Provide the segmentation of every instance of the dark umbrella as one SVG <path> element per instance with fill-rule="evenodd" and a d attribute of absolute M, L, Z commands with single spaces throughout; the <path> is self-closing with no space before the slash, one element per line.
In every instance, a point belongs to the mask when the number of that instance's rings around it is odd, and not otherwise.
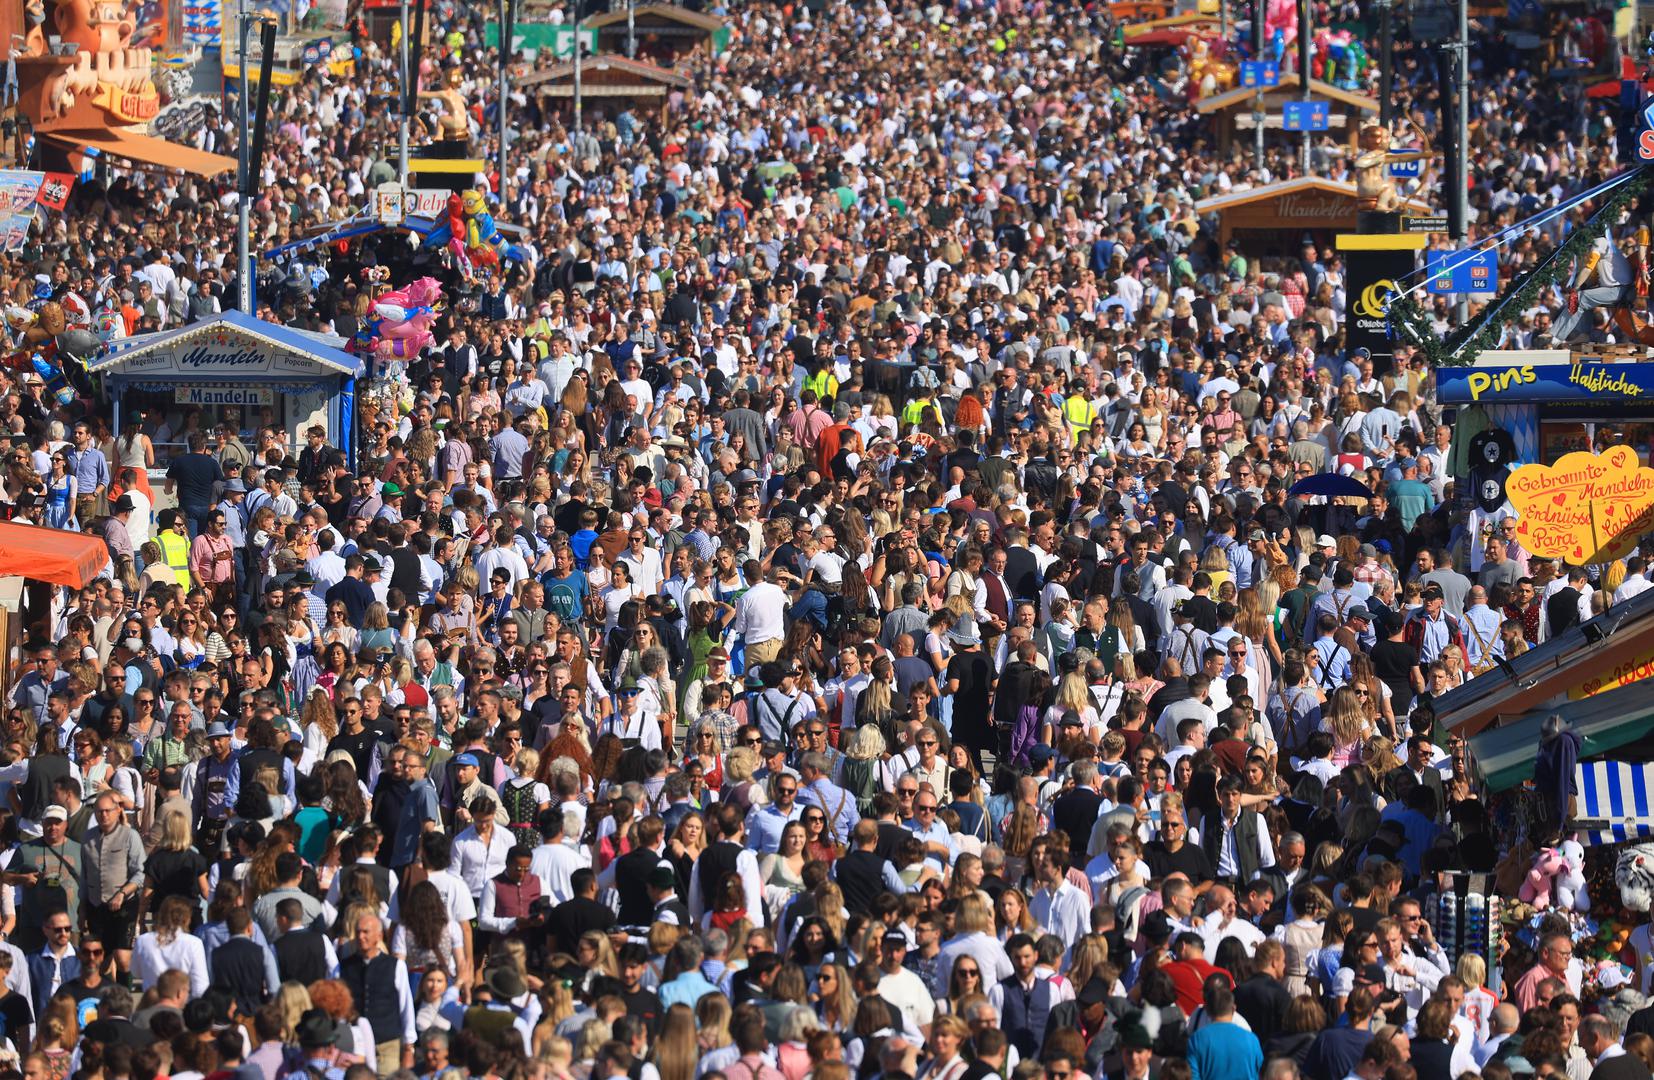
<path fill-rule="evenodd" d="M 1330 497 L 1348 496 L 1370 499 L 1374 496 L 1372 492 L 1364 483 L 1350 476 L 1334 473 L 1320 473 L 1296 482 L 1289 490 L 1291 496 L 1310 495 Z"/>

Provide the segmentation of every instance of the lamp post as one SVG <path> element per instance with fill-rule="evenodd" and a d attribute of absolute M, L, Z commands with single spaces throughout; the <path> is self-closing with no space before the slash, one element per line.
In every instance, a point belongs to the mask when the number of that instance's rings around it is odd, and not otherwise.
<path fill-rule="evenodd" d="M 403 103 L 399 126 L 399 159 L 398 169 L 399 181 L 406 187 L 409 173 L 409 153 L 410 119 L 409 97 L 406 92 L 402 96 Z M 410 86 L 409 27 L 409 11 L 408 0 L 400 0 L 399 35 L 400 40 L 399 57 L 402 85 L 405 89 Z"/>
<path fill-rule="evenodd" d="M 572 42 L 573 54 L 573 122 L 575 131 L 582 131 L 582 63 L 583 43 L 581 39 L 581 20 L 577 18 L 575 22 Z"/>
<path fill-rule="evenodd" d="M 1388 131 L 1393 119 L 1394 107 L 1392 98 L 1393 94 L 1393 23 L 1394 5 L 1393 0 L 1376 0 L 1375 6 L 1380 22 L 1380 119 Z"/>
<path fill-rule="evenodd" d="M 238 10 L 241 135 L 238 141 L 238 165 L 239 177 L 237 253 L 238 307 L 244 314 L 253 315 L 253 288 L 250 249 L 250 202 L 251 178 L 248 174 L 251 167 L 251 141 L 253 128 L 250 112 L 249 73 L 247 56 L 250 28 L 246 0 L 239 0 Z"/>

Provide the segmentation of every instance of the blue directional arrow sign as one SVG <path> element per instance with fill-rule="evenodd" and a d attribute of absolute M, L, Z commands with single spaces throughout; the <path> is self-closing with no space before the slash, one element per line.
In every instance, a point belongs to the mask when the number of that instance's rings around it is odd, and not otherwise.
<path fill-rule="evenodd" d="M 1330 110 L 1328 101 L 1290 101 L 1283 104 L 1283 129 L 1290 132 L 1325 131 L 1329 126 Z"/>
<path fill-rule="evenodd" d="M 1273 87 L 1279 84 L 1279 64 L 1274 61 L 1251 60 L 1241 62 L 1240 81 L 1243 88 L 1252 89 Z"/>
<path fill-rule="evenodd" d="M 1498 285 L 1498 271 L 1496 251 L 1451 250 L 1427 252 L 1426 267 L 1428 276 L 1427 291 L 1432 294 L 1480 293 L 1497 291 Z"/>

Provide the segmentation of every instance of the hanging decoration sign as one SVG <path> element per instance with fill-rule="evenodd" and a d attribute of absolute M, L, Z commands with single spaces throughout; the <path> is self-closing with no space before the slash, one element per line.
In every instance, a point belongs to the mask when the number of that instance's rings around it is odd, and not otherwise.
<path fill-rule="evenodd" d="M 1566 454 L 1553 465 L 1525 465 L 1511 473 L 1505 492 L 1518 517 L 1517 537 L 1524 550 L 1542 558 L 1561 558 L 1574 565 L 1606 563 L 1630 555 L 1641 536 L 1654 529 L 1654 469 L 1642 467 L 1633 448 L 1619 444 L 1600 454 L 1578 452 Z"/>

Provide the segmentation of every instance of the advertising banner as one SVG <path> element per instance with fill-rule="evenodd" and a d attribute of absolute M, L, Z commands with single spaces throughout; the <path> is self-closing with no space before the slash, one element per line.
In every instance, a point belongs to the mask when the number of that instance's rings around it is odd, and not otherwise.
<path fill-rule="evenodd" d="M 1346 336 L 1348 349 L 1367 348 L 1376 361 L 1387 361 L 1393 353 L 1393 343 L 1389 335 L 1388 305 L 1396 283 L 1411 274 L 1415 268 L 1416 252 L 1410 249 L 1396 250 L 1350 250 L 1345 252 L 1347 289 Z"/>

